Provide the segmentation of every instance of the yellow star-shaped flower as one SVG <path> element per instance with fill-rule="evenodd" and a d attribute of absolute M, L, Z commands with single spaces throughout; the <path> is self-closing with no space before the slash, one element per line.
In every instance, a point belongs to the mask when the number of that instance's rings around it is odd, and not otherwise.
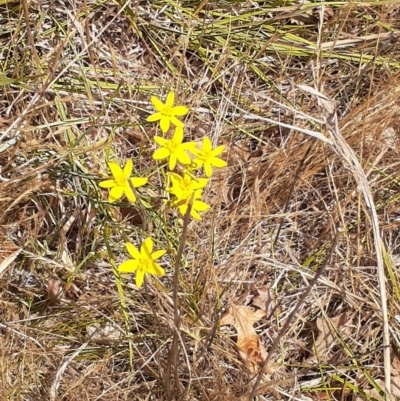
<path fill-rule="evenodd" d="M 136 201 L 136 197 L 131 188 L 129 181 L 130 180 L 134 188 L 140 187 L 146 184 L 149 178 L 131 177 L 130 176 L 132 172 L 133 164 L 131 159 L 127 161 L 127 162 L 123 170 L 121 168 L 117 163 L 113 162 L 109 162 L 108 165 L 113 177 L 113 179 L 106 180 L 99 183 L 100 188 L 110 188 L 109 197 L 108 199 L 110 203 L 112 203 L 120 199 L 124 194 L 131 203 L 133 203 Z"/>
<path fill-rule="evenodd" d="M 186 106 L 173 106 L 174 100 L 174 92 L 170 91 L 167 97 L 165 104 L 156 97 L 154 96 L 151 97 L 151 101 L 153 105 L 157 112 L 149 116 L 147 119 L 148 122 L 153 122 L 160 121 L 160 126 L 163 133 L 166 133 L 169 129 L 171 123 L 177 127 L 182 127 L 185 125 L 175 116 L 183 116 L 187 114 L 189 110 Z"/>
<path fill-rule="evenodd" d="M 169 169 L 172 170 L 174 169 L 178 161 L 183 164 L 191 164 L 191 159 L 187 152 L 188 150 L 192 150 L 196 147 L 196 143 L 192 142 L 182 143 L 183 139 L 183 127 L 176 127 L 175 132 L 171 140 L 170 140 L 157 136 L 154 137 L 155 142 L 161 146 L 161 147 L 154 152 L 153 157 L 156 160 L 160 160 L 164 159 L 169 158 Z"/>
<path fill-rule="evenodd" d="M 193 193 L 192 206 L 190 214 L 195 220 L 201 220 L 201 217 L 198 212 L 202 212 L 207 211 L 210 207 L 209 205 L 201 200 L 202 193 L 202 189 L 199 189 L 192 192 Z M 172 204 L 173 206 L 177 206 L 180 213 L 184 216 L 187 212 L 189 206 L 191 195 L 190 193 L 189 197 L 180 199 L 178 197 Z"/>
<path fill-rule="evenodd" d="M 198 168 L 204 166 L 205 175 L 208 177 L 212 177 L 212 166 L 219 167 L 227 167 L 227 162 L 217 157 L 216 157 L 224 151 L 224 146 L 222 145 L 212 150 L 212 144 L 210 138 L 204 137 L 201 149 L 196 149 L 192 152 L 195 156 L 194 162 Z"/>
<path fill-rule="evenodd" d="M 140 251 L 133 245 L 130 243 L 126 243 L 126 248 L 133 259 L 129 259 L 121 264 L 117 270 L 121 273 L 132 273 L 136 271 L 136 283 L 137 287 L 141 287 L 143 283 L 145 274 L 151 274 L 159 276 L 163 276 L 165 273 L 164 269 L 157 263 L 154 261 L 162 257 L 166 252 L 166 250 L 159 250 L 153 253 L 153 241 L 149 236 L 141 246 Z"/>
<path fill-rule="evenodd" d="M 209 180 L 206 178 L 197 178 L 190 174 L 185 170 L 182 175 L 175 173 L 169 173 L 168 175 L 170 184 L 168 189 L 167 189 L 169 193 L 173 194 L 177 199 L 186 199 L 190 198 L 191 193 L 196 190 L 204 188 L 207 184 Z"/>
<path fill-rule="evenodd" d="M 173 201 L 172 205 L 178 207 L 179 212 L 183 215 L 186 215 L 192 194 L 193 196 L 190 214 L 195 220 L 202 220 L 198 212 L 203 212 L 209 209 L 211 207 L 201 200 L 202 190 L 208 183 L 208 179 L 204 178 L 192 178 L 188 173 L 184 172 L 182 176 L 172 172 L 169 176 L 171 185 L 168 189 L 168 192 L 174 195 L 176 199 Z"/>

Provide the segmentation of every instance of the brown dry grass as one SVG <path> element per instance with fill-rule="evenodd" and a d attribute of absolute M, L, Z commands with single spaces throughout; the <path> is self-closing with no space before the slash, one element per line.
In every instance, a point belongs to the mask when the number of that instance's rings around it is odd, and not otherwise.
<path fill-rule="evenodd" d="M 355 154 L 367 178 L 377 215 L 384 256 L 393 383 L 398 376 L 399 320 L 398 256 L 399 252 L 399 126 L 400 6 L 395 2 L 335 2 L 320 8 L 314 3 L 245 1 L 239 2 L 148 1 L 126 2 L 0 1 L 0 397 L 5 400 L 247 400 L 252 393 L 255 400 L 352 400 L 363 390 L 367 392 L 373 382 L 390 374 L 384 365 L 382 304 L 377 269 L 376 236 L 355 169 L 331 134 L 332 117 L 338 118 L 338 132 Z M 150 232 L 160 247 L 178 248 L 182 228 L 176 218 L 164 221 L 157 211 L 161 203 L 157 190 L 162 180 L 153 164 L 151 139 L 158 128 L 144 122 L 151 109 L 149 95 L 164 97 L 170 88 L 176 89 L 179 102 L 192 108 L 185 125 L 192 140 L 208 135 L 227 146 L 228 168 L 217 173 L 206 195 L 212 207 L 200 223 L 190 222 L 179 280 L 179 306 L 181 317 L 178 362 L 171 361 L 174 316 L 172 260 L 165 276 L 138 290 L 128 278 L 115 275 L 112 265 L 125 260 L 125 238 L 137 241 Z M 254 390 L 255 381 L 237 352 L 234 328 L 218 326 L 230 302 L 251 306 L 257 288 L 267 283 L 273 291 L 277 308 L 255 327 L 269 354 L 268 369 Z M 153 207 L 145 210 L 127 205 L 110 209 L 97 183 L 106 171 L 105 158 L 112 155 L 123 161 L 133 157 L 136 175 L 152 176 L 143 196 Z M 347 329 L 332 336 L 332 350 L 318 348 L 318 321 L 345 315 Z M 336 112 L 328 111 L 319 97 L 309 93 L 304 85 L 313 88 L 335 102 Z M 310 291 L 303 293 L 317 273 L 317 281 Z M 305 133 L 312 130 L 319 139 Z"/>

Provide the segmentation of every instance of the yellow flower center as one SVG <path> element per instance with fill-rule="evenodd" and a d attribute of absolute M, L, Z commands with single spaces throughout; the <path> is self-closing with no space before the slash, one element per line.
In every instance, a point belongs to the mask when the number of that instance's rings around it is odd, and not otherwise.
<path fill-rule="evenodd" d="M 142 258 L 141 261 L 140 266 L 139 264 L 139 269 L 144 270 L 142 271 L 147 272 L 151 271 L 153 265 L 153 261 L 150 259 L 146 258 Z"/>
<path fill-rule="evenodd" d="M 200 160 L 204 162 L 205 162 L 210 158 L 211 154 L 211 152 L 207 152 L 203 150 L 201 151 L 200 151 L 197 157 Z"/>
<path fill-rule="evenodd" d="M 117 186 L 125 186 L 127 184 L 127 180 L 125 176 L 124 175 L 120 175 L 122 176 L 119 176 L 115 178 L 115 183 L 116 181 Z"/>
<path fill-rule="evenodd" d="M 164 116 L 168 117 L 172 115 L 172 107 L 167 106 L 162 110 L 161 114 Z"/>
<path fill-rule="evenodd" d="M 180 143 L 177 143 L 172 140 L 170 141 L 166 144 L 166 148 L 172 153 L 174 153 L 178 150 Z"/>

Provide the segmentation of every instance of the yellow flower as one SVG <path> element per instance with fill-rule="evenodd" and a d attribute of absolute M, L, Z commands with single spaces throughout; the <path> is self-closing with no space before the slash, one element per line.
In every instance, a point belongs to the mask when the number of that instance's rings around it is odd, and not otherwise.
<path fill-rule="evenodd" d="M 227 167 L 227 162 L 217 157 L 216 157 L 224 151 L 224 146 L 222 145 L 212 150 L 212 145 L 211 141 L 208 137 L 204 137 L 201 149 L 196 149 L 192 152 L 195 156 L 194 162 L 198 168 L 204 166 L 204 170 L 207 177 L 212 177 L 212 166 L 219 167 Z"/>
<path fill-rule="evenodd" d="M 169 157 L 169 169 L 172 170 L 175 168 L 177 161 L 183 164 L 191 164 L 191 160 L 190 156 L 186 153 L 188 149 L 193 151 L 196 146 L 196 142 L 192 142 L 182 143 L 183 139 L 183 127 L 176 127 L 175 132 L 171 140 L 170 140 L 157 136 L 154 137 L 155 142 L 162 147 L 154 152 L 153 157 L 156 160 L 161 160 Z"/>
<path fill-rule="evenodd" d="M 120 199 L 124 195 L 126 195 L 127 199 L 132 203 L 136 202 L 136 198 L 129 183 L 129 179 L 134 187 L 140 187 L 146 184 L 149 178 L 130 177 L 132 172 L 133 164 L 131 159 L 127 161 L 127 162 L 123 170 L 121 168 L 117 163 L 113 162 L 109 162 L 108 165 L 113 177 L 113 179 L 106 180 L 99 183 L 99 186 L 103 188 L 111 188 L 109 195 L 109 202 L 112 203 Z"/>
<path fill-rule="evenodd" d="M 154 96 L 151 97 L 151 101 L 153 105 L 157 112 L 151 115 L 147 119 L 147 121 L 150 122 L 160 121 L 160 126 L 163 133 L 167 132 L 169 128 L 171 123 L 177 127 L 183 127 L 184 125 L 181 121 L 176 118 L 176 116 L 183 116 L 187 114 L 189 110 L 186 106 L 173 106 L 174 100 L 174 92 L 170 91 L 167 97 L 165 105 L 159 99 Z"/>
<path fill-rule="evenodd" d="M 171 185 L 167 190 L 177 198 L 171 205 L 176 206 L 182 215 L 186 214 L 192 194 L 193 194 L 193 200 L 190 214 L 195 220 L 202 220 L 198 212 L 202 212 L 208 210 L 210 206 L 201 200 L 202 190 L 208 182 L 208 179 L 204 178 L 192 178 L 188 173 L 184 172 L 182 177 L 181 175 L 174 173 L 170 173 L 169 176 Z"/>
<path fill-rule="evenodd" d="M 170 173 L 168 174 L 170 182 L 170 185 L 168 189 L 168 192 L 176 196 L 177 199 L 188 199 L 192 193 L 196 190 L 204 188 L 207 184 L 209 180 L 206 178 L 196 178 L 187 172 L 185 170 L 182 175 L 174 173 Z"/>
<path fill-rule="evenodd" d="M 206 202 L 201 201 L 202 189 L 194 190 L 187 198 L 177 198 L 172 204 L 173 206 L 177 206 L 181 215 L 185 215 L 187 211 L 192 193 L 193 193 L 192 207 L 190 213 L 191 216 L 196 220 L 202 220 L 198 212 L 203 212 L 209 209 L 210 207 Z"/>
<path fill-rule="evenodd" d="M 137 287 L 141 287 L 143 283 L 145 274 L 151 274 L 159 276 L 163 276 L 165 273 L 164 269 L 158 264 L 155 261 L 165 254 L 166 250 L 159 250 L 153 253 L 153 241 L 149 236 L 142 245 L 139 252 L 137 248 L 130 243 L 126 243 L 126 248 L 133 259 L 128 260 L 124 262 L 119 266 L 118 271 L 121 273 L 132 273 L 136 271 L 136 283 Z"/>

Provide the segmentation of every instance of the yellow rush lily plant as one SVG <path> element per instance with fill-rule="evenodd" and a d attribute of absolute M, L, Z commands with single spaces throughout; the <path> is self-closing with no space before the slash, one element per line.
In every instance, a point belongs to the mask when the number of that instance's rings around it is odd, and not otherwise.
<path fill-rule="evenodd" d="M 211 207 L 202 200 L 203 190 L 208 183 L 213 173 L 213 168 L 225 167 L 227 163 L 218 157 L 224 150 L 223 144 L 213 149 L 210 137 L 204 137 L 200 143 L 192 141 L 184 141 L 184 124 L 176 117 L 186 115 L 190 109 L 185 106 L 173 106 L 175 96 L 172 90 L 167 96 L 165 104 L 154 96 L 150 97 L 156 112 L 146 119 L 150 122 L 160 122 L 161 131 L 166 135 L 172 123 L 175 127 L 175 131 L 170 139 L 155 135 L 153 140 L 159 147 L 153 152 L 153 159 L 157 161 L 168 159 L 168 171 L 160 176 L 166 177 L 164 189 L 169 196 L 169 205 L 178 210 L 181 215 L 187 219 L 186 214 L 196 220 L 201 220 L 201 214 Z M 166 253 L 165 249 L 153 252 L 154 242 L 148 235 L 138 250 L 131 242 L 126 242 L 126 249 L 132 258 L 121 263 L 118 268 L 119 273 L 136 273 L 136 286 L 141 288 L 147 275 L 164 276 L 165 270 L 155 261 L 161 258 Z M 99 187 L 109 190 L 108 201 L 112 204 L 125 196 L 131 204 L 137 201 L 134 189 L 141 187 L 148 182 L 148 177 L 131 177 L 133 166 L 132 160 L 128 160 L 122 169 L 117 162 L 107 162 L 113 178 L 99 182 Z M 205 177 L 197 177 L 200 168 L 204 170 Z"/>

